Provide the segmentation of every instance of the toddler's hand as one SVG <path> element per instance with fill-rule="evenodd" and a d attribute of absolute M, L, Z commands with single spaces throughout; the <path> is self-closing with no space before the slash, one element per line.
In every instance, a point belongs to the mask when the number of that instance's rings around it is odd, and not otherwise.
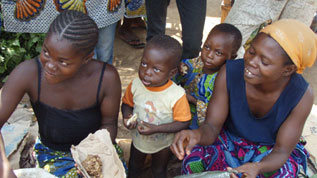
<path fill-rule="evenodd" d="M 191 103 L 195 105 L 197 105 L 197 101 L 195 97 L 194 97 L 188 92 L 186 92 L 186 97 L 189 103 Z"/>
<path fill-rule="evenodd" d="M 150 135 L 156 133 L 157 131 L 156 132 L 157 125 L 152 124 L 142 121 L 141 122 L 137 127 L 138 130 L 140 134 L 145 135 Z"/>
<path fill-rule="evenodd" d="M 183 76 L 185 76 L 188 72 L 189 67 L 184 63 L 182 61 L 179 65 L 179 74 Z"/>
<path fill-rule="evenodd" d="M 129 117 L 130 118 L 123 118 L 123 123 L 125 127 L 129 129 L 133 129 L 136 128 L 138 122 L 137 121 L 137 117 L 136 113 L 135 115 L 130 114 Z"/>

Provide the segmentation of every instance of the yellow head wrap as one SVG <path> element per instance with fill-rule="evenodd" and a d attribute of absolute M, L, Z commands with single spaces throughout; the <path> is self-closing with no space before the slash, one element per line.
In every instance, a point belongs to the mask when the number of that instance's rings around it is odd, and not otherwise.
<path fill-rule="evenodd" d="M 276 40 L 289 56 L 293 62 L 297 67 L 297 73 L 301 74 L 306 67 L 311 67 L 314 63 L 317 57 L 317 35 L 307 26 L 303 23 L 293 19 L 282 19 L 271 24 L 267 26 L 263 29 L 261 31 L 271 36 L 274 40 Z"/>

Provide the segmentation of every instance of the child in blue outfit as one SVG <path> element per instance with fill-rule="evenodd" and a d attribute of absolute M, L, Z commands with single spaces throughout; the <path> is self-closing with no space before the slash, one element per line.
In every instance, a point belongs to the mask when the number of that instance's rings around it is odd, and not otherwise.
<path fill-rule="evenodd" d="M 205 119 L 206 111 L 208 103 L 212 95 L 214 87 L 214 83 L 218 72 L 221 67 L 227 59 L 232 59 L 236 58 L 238 49 L 241 45 L 242 36 L 239 30 L 234 26 L 230 24 L 223 23 L 215 26 L 210 32 L 204 44 L 201 52 L 201 56 L 191 59 L 186 59 L 182 60 L 179 73 L 174 79 L 175 82 L 182 85 L 186 91 L 188 102 L 189 100 L 192 116 L 192 122 L 190 126 L 191 129 L 196 129 Z"/>

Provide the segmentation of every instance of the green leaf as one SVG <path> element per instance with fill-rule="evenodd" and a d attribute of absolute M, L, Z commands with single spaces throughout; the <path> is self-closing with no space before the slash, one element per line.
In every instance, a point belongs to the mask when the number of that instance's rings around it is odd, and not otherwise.
<path fill-rule="evenodd" d="M 20 44 L 19 39 L 16 39 L 12 41 L 12 45 L 20 47 Z"/>

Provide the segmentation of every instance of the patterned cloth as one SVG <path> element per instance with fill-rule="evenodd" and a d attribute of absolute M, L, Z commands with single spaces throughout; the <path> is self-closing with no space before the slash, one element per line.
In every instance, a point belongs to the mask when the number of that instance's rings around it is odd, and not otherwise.
<path fill-rule="evenodd" d="M 190 155 L 189 155 L 184 159 L 182 167 L 182 174 L 187 174 L 196 173 L 204 171 L 213 171 L 217 170 L 224 171 L 227 167 L 231 167 L 235 168 L 240 166 L 248 162 L 259 162 L 272 151 L 273 146 L 263 145 L 256 144 L 247 140 L 238 137 L 231 134 L 227 131 L 222 131 L 213 145 L 207 146 L 202 146 L 196 145 L 193 149 Z M 289 158 L 283 166 L 279 170 L 268 173 L 262 174 L 256 177 L 277 177 L 281 178 L 288 177 L 297 177 L 298 173 L 299 173 L 301 168 L 306 172 L 307 166 L 306 164 L 308 156 L 308 152 L 304 148 L 303 143 L 298 143 Z"/>
<path fill-rule="evenodd" d="M 230 23 L 237 27 L 241 32 L 243 37 L 242 44 L 244 44 L 252 32 L 261 24 L 268 20 L 272 20 L 273 22 L 279 19 L 296 19 L 304 23 L 309 26 L 312 21 L 317 8 L 315 4 L 315 0 L 272 0 L 236 0 L 228 15 L 225 20 L 225 23 Z M 238 52 L 238 58 L 242 58 L 244 54 L 244 49 L 240 48 Z"/>
<path fill-rule="evenodd" d="M 195 129 L 205 120 L 207 106 L 212 95 L 213 94 L 214 84 L 217 74 L 217 72 L 213 74 L 204 74 L 202 70 L 203 70 L 203 63 L 200 57 L 192 59 L 186 59 L 182 60 L 181 69 L 182 74 L 178 74 L 173 78 L 174 82 L 183 86 L 187 93 L 194 97 L 197 101 L 197 105 L 190 104 L 192 116 L 192 122 L 190 128 Z"/>
<path fill-rule="evenodd" d="M 126 6 L 126 8 L 125 17 L 130 18 L 145 17 L 146 15 L 145 0 L 125 0 Z"/>
<path fill-rule="evenodd" d="M 77 10 L 86 13 L 95 21 L 99 28 L 105 27 L 118 21 L 123 17 L 125 9 L 124 3 L 119 5 L 114 11 L 110 11 L 108 7 L 109 3 L 114 0 L 29 0 L 26 2 L 31 2 L 32 5 L 30 5 L 24 1 L 2 0 L 2 6 L 1 8 L 3 13 L 5 30 L 11 32 L 41 33 L 46 33 L 48 30 L 50 24 L 61 11 L 69 9 L 72 10 Z"/>
<path fill-rule="evenodd" d="M 34 151 L 37 162 L 37 167 L 45 169 L 45 170 L 54 175 L 58 177 L 69 178 L 76 178 L 80 176 L 77 174 L 77 170 L 75 166 L 75 162 L 72 156 L 71 152 L 69 152 L 57 151 L 49 148 L 42 144 L 40 140 L 38 139 L 34 146 Z M 116 144 L 113 146 L 115 147 L 120 159 L 122 162 L 127 174 L 127 167 L 125 162 L 123 158 L 123 152 L 121 148 Z"/>

